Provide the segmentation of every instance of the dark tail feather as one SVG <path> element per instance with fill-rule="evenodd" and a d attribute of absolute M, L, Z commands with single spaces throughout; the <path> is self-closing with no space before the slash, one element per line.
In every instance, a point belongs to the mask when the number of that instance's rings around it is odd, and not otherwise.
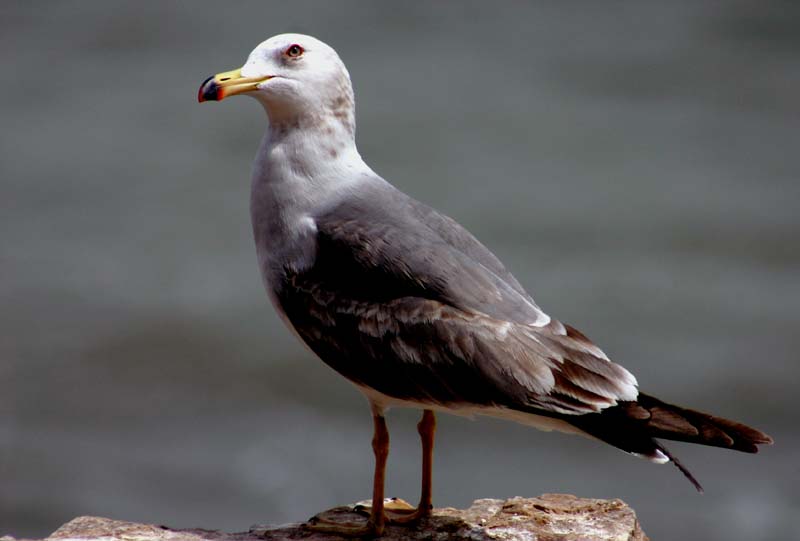
<path fill-rule="evenodd" d="M 653 438 L 660 438 L 726 448 L 756 454 L 759 445 L 773 443 L 772 438 L 760 431 L 740 423 L 701 412 L 668 404 L 648 395 L 640 393 L 636 402 L 624 402 L 595 414 L 588 414 L 564 419 L 587 433 L 624 451 L 658 462 L 663 462 L 666 456 L 700 492 L 704 492 L 702 486 L 677 458 Z"/>
<path fill-rule="evenodd" d="M 653 437 L 732 449 L 750 453 L 758 453 L 758 445 L 774 443 L 772 438 L 760 431 L 740 423 L 694 410 L 668 404 L 648 395 L 640 394 L 636 402 L 621 403 L 619 407 L 624 409 L 627 417 L 639 420 L 649 435 Z"/>

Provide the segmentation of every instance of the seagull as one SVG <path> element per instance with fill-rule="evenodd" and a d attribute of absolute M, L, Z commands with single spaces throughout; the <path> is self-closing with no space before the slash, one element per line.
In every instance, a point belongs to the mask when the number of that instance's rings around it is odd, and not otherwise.
<path fill-rule="evenodd" d="M 406 195 L 373 171 L 357 151 L 354 95 L 349 73 L 335 50 L 318 39 L 302 34 L 280 34 L 257 45 L 241 68 L 208 77 L 199 88 L 198 101 L 219 101 L 238 94 L 254 97 L 265 109 L 269 122 L 254 161 L 251 192 L 251 217 L 259 267 L 270 300 L 290 329 L 324 362 L 355 385 L 369 399 L 374 427 L 373 447 L 375 462 L 372 503 L 366 523 L 312 523 L 314 530 L 350 536 L 380 536 L 387 523 L 414 523 L 432 514 L 432 468 L 436 412 L 499 417 L 539 428 L 587 436 L 654 463 L 673 463 L 701 493 L 703 487 L 658 439 L 674 440 L 756 453 L 760 444 L 772 444 L 770 436 L 743 424 L 662 401 L 638 391 L 636 378 L 578 330 L 546 314 L 496 256 L 453 219 Z M 384 502 L 384 478 L 390 438 L 384 414 L 389 407 L 407 407 L 423 410 L 418 427 L 422 450 L 422 485 L 419 505 L 394 508 Z"/>

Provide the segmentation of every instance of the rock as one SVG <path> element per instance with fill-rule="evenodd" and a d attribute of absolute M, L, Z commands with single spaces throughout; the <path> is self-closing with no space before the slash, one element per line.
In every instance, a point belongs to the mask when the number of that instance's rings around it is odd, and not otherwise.
<path fill-rule="evenodd" d="M 382 538 L 386 540 L 420 541 L 457 540 L 482 541 L 644 541 L 648 539 L 641 530 L 633 510 L 620 500 L 585 499 L 569 495 L 546 494 L 536 498 L 512 498 L 507 500 L 485 499 L 477 500 L 466 510 L 449 508 L 435 509 L 432 517 L 415 527 L 399 526 L 388 526 Z M 173 529 L 165 527 L 87 516 L 74 519 L 54 532 L 46 541 L 67 540 L 137 541 L 249 541 L 305 539 L 311 541 L 323 541 L 337 537 L 308 531 L 301 523 L 254 526 L 247 532 L 229 534 L 211 530 L 197 529 Z M 365 521 L 351 506 L 334 508 L 321 514 L 326 520 L 341 521 Z"/>

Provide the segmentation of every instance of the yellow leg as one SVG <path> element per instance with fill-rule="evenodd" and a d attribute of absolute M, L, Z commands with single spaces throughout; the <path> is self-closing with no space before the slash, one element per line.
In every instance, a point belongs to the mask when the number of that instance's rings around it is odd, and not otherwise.
<path fill-rule="evenodd" d="M 374 434 L 372 444 L 375 457 L 375 466 L 371 512 L 366 524 L 359 524 L 324 521 L 316 517 L 311 520 L 307 526 L 311 530 L 351 537 L 363 537 L 380 536 L 385 528 L 386 518 L 384 511 L 384 486 L 386 465 L 389 449 L 389 434 L 386 423 L 381 411 L 373 409 Z"/>
<path fill-rule="evenodd" d="M 390 514 L 390 522 L 398 524 L 412 523 L 430 515 L 432 510 L 432 479 L 433 453 L 436 423 L 434 411 L 425 409 L 422 418 L 417 425 L 421 440 L 422 448 L 422 478 L 420 502 L 416 509 L 412 509 L 407 512 L 403 510 L 398 510 Z"/>

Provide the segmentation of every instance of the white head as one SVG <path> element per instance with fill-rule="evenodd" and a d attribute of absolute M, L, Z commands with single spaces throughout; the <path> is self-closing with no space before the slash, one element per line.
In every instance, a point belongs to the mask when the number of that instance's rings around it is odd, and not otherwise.
<path fill-rule="evenodd" d="M 201 87 L 198 96 L 199 101 L 220 100 L 236 94 L 245 94 L 256 98 L 265 108 L 269 116 L 271 125 L 287 129 L 332 123 L 340 125 L 353 135 L 355 130 L 353 90 L 348 72 L 335 50 L 326 44 L 310 36 L 299 34 L 281 34 L 264 41 L 254 49 L 241 69 L 220 73 L 207 79 Z"/>

